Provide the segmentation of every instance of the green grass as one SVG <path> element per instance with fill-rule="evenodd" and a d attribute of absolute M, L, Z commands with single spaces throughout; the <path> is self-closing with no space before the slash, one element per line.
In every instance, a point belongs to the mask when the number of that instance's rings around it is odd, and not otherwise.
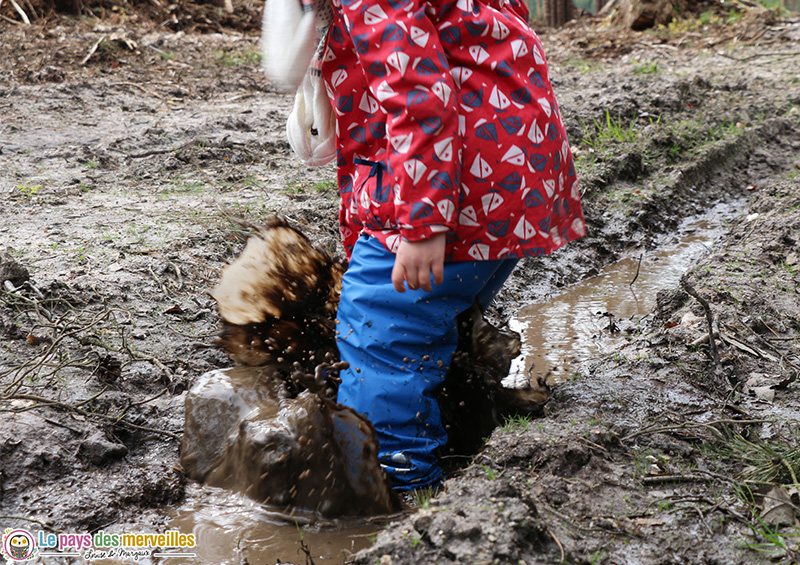
<path fill-rule="evenodd" d="M 420 509 L 426 509 L 430 508 L 431 502 L 438 492 L 437 488 L 429 486 L 412 491 L 411 496 L 412 501 L 415 506 Z"/>
<path fill-rule="evenodd" d="M 261 51 L 256 47 L 248 47 L 250 48 L 229 51 L 221 50 L 212 50 L 211 54 L 215 61 L 223 66 L 234 67 L 249 64 L 259 64 L 261 61 Z"/>
<path fill-rule="evenodd" d="M 586 74 L 602 68 L 602 63 L 594 60 L 590 60 L 577 57 L 569 57 L 561 65 L 565 67 L 574 67 L 580 72 Z"/>
<path fill-rule="evenodd" d="M 288 182 L 281 191 L 281 192 L 290 196 L 299 196 L 304 193 L 311 192 L 321 193 L 331 191 L 336 191 L 338 187 L 336 180 L 327 179 L 325 180 L 317 181 L 312 184 L 308 184 L 302 181 L 298 181 Z"/>
<path fill-rule="evenodd" d="M 800 528 L 794 527 L 782 533 L 779 526 L 772 527 L 764 522 L 760 517 L 756 517 L 755 523 L 748 523 L 754 535 L 754 541 L 746 541 L 738 547 L 752 550 L 767 555 L 771 562 L 787 564 L 796 564 L 800 558 L 800 549 L 798 549 L 798 539 L 800 539 Z"/>
<path fill-rule="evenodd" d="M 637 134 L 635 129 L 636 121 L 634 120 L 627 124 L 623 124 L 621 119 L 615 119 L 611 116 L 610 111 L 606 109 L 605 116 L 605 120 L 594 120 L 594 131 L 584 123 L 583 125 L 586 134 L 582 141 L 582 143 L 595 151 L 603 151 L 613 144 L 630 143 L 636 141 Z"/>
<path fill-rule="evenodd" d="M 20 185 L 16 185 L 15 188 L 21 192 L 28 200 L 32 199 L 38 192 L 42 187 L 42 185 L 33 185 L 29 183 Z"/>
<path fill-rule="evenodd" d="M 658 74 L 660 70 L 657 62 L 643 63 L 639 64 L 634 60 L 633 72 L 637 75 L 643 75 Z"/>
<path fill-rule="evenodd" d="M 506 419 L 503 428 L 503 430 L 507 432 L 524 431 L 528 430 L 532 422 L 532 417 L 528 415 L 515 415 Z"/>

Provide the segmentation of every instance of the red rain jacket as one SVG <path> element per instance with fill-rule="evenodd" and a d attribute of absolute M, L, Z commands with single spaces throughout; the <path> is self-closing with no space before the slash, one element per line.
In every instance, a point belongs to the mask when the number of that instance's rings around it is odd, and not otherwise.
<path fill-rule="evenodd" d="M 327 34 L 322 69 L 336 117 L 338 179 L 341 197 L 340 224 L 347 255 L 361 232 L 377 238 L 391 251 L 396 251 L 401 237 L 411 241 L 423 240 L 447 231 L 447 260 L 484 260 L 543 255 L 586 233 L 573 160 L 549 77 L 541 42 L 527 23 L 528 9 L 518 0 L 334 0 L 334 18 Z"/>

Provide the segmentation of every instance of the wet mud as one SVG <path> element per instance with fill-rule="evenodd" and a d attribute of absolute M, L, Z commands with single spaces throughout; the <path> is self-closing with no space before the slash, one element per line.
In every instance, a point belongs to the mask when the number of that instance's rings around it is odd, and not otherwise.
<path fill-rule="evenodd" d="M 589 235 L 551 257 L 523 262 L 489 312 L 489 321 L 501 328 L 529 303 L 542 302 L 626 256 L 649 255 L 687 219 L 723 201 L 744 200 L 745 211 L 723 223 L 724 234 L 676 281 L 660 292 L 652 313 L 615 345 L 589 359 L 558 350 L 559 358 L 577 357 L 567 379 L 553 386 L 542 416 L 502 422 L 466 467 L 460 462 L 437 497 L 409 501 L 409 514 L 393 516 L 372 541 L 340 529 L 341 551 L 314 548 L 310 517 L 279 531 L 283 545 L 264 543 L 272 509 L 243 499 L 223 504 L 217 491 L 187 478 L 179 460 L 188 391 L 204 373 L 233 366 L 230 357 L 214 345 L 221 323 L 211 291 L 223 266 L 240 253 L 248 236 L 239 219 L 256 224 L 280 212 L 329 253 L 339 254 L 333 169 L 306 169 L 293 160 L 283 131 L 292 98 L 275 90 L 257 69 L 257 37 L 234 31 L 203 35 L 142 22 L 124 25 L 119 16 L 28 26 L 0 23 L 0 274 L 0 526 L 63 532 L 168 530 L 172 523 L 210 533 L 204 502 L 231 509 L 252 526 L 222 527 L 201 540 L 197 563 L 306 563 L 301 544 L 317 562 L 387 563 L 456 562 L 597 563 L 791 563 L 798 559 L 796 494 L 798 427 L 798 267 L 800 132 L 799 22 L 796 17 L 627 33 L 584 18 L 560 31 L 540 30 L 583 184 Z M 627 317 L 608 304 L 618 324 Z M 210 547 L 228 547 L 224 558 Z"/>

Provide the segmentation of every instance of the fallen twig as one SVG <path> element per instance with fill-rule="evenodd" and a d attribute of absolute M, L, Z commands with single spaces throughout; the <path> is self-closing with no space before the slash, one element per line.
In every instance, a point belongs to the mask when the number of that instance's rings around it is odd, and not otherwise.
<path fill-rule="evenodd" d="M 556 536 L 550 528 L 546 528 L 547 531 L 559 548 L 561 557 L 560 558 L 559 563 L 563 563 L 565 559 L 565 552 L 563 546 Z"/>
<path fill-rule="evenodd" d="M 31 414 L 40 418 L 46 422 L 52 425 L 66 429 L 74 433 L 82 436 L 84 432 L 72 427 L 57 421 L 38 414 Z"/>
<path fill-rule="evenodd" d="M 779 362 L 779 359 L 765 351 L 754 346 L 751 346 L 723 332 L 720 332 L 719 337 L 726 343 L 748 354 L 775 362 Z"/>
<path fill-rule="evenodd" d="M 93 327 L 103 321 L 111 314 L 112 310 L 107 310 L 98 316 L 87 325 L 81 327 L 64 333 L 58 336 L 48 347 L 44 354 L 38 359 L 14 368 L 13 371 L 19 373 L 5 389 L 0 392 L 0 399 L 7 399 L 15 395 L 23 385 L 25 378 L 44 366 L 47 360 L 56 354 L 56 350 L 65 339 L 72 337 Z"/>
<path fill-rule="evenodd" d="M 661 475 L 657 476 L 652 476 L 644 477 L 641 481 L 645 484 L 656 484 L 668 482 L 680 483 L 689 482 L 705 482 L 711 480 L 711 477 L 706 477 L 695 475 Z"/>
<path fill-rule="evenodd" d="M 35 523 L 50 531 L 58 533 L 62 533 L 64 531 L 56 529 L 41 521 L 36 519 L 19 516 L 0 515 L 0 520 L 20 520 Z"/>
<path fill-rule="evenodd" d="M 132 359 L 139 360 L 148 361 L 152 363 L 162 370 L 169 383 L 174 382 L 174 375 L 170 369 L 162 362 L 154 356 L 133 351 L 128 344 L 123 333 L 122 332 L 121 337 L 122 344 L 119 351 L 124 351 L 128 353 Z"/>
<path fill-rule="evenodd" d="M 145 431 L 167 436 L 173 439 L 180 440 L 180 436 L 168 431 L 135 424 L 119 419 L 119 415 L 115 416 L 87 411 L 80 408 L 78 406 L 36 395 L 24 394 L 14 394 L 13 399 L 29 400 L 40 403 L 35 408 L 51 406 L 74 412 L 79 414 L 87 418 L 100 418 L 121 425 L 138 430 Z"/>
<path fill-rule="evenodd" d="M 23 25 L 23 23 L 8 17 L 2 14 L 0 14 L 0 18 L 1 18 L 9 23 L 16 25 Z"/>
<path fill-rule="evenodd" d="M 93 396 L 86 400 L 82 401 L 74 406 L 79 407 L 80 407 L 91 402 L 96 399 L 106 391 L 108 387 L 106 386 L 99 392 Z"/>
<path fill-rule="evenodd" d="M 164 294 L 166 295 L 168 294 L 167 290 L 161 281 L 158 277 L 153 270 L 151 265 L 148 265 L 148 270 L 149 272 Z"/>
<path fill-rule="evenodd" d="M 698 422 L 686 422 L 679 424 L 668 426 L 643 428 L 620 439 L 623 441 L 628 441 L 641 435 L 655 433 L 674 431 L 685 429 L 700 428 L 706 428 L 714 430 L 717 434 L 719 431 L 713 426 L 719 424 L 750 424 L 769 423 L 771 420 L 761 419 L 745 420 L 719 419 L 709 422 L 702 423 Z"/>
<path fill-rule="evenodd" d="M 719 367 L 719 363 L 720 361 L 716 342 L 713 338 L 714 333 L 714 320 L 712 311 L 707 300 L 699 295 L 695 289 L 684 275 L 681 277 L 680 282 L 681 287 L 691 296 L 695 298 L 701 305 L 705 313 L 708 326 L 708 333 L 710 337 L 709 342 L 712 354 L 712 359 L 714 363 L 715 367 Z"/>
<path fill-rule="evenodd" d="M 178 285 L 176 289 L 175 288 L 176 292 L 180 291 L 183 287 L 183 280 L 181 272 L 179 268 L 175 263 L 169 262 L 169 263 L 173 268 L 176 274 L 178 281 Z"/>
<path fill-rule="evenodd" d="M 629 284 L 629 286 L 632 286 L 638 278 L 643 257 L 643 252 L 638 259 L 637 269 L 636 273 L 633 279 Z"/>
<path fill-rule="evenodd" d="M 715 51 L 715 53 L 720 56 L 734 60 L 740 62 L 745 62 L 755 58 L 771 56 L 782 56 L 786 58 L 797 56 L 800 56 L 800 51 L 794 52 L 761 52 L 745 57 L 735 57 L 729 54 L 719 51 Z"/>
<path fill-rule="evenodd" d="M 137 159 L 146 157 L 154 155 L 176 152 L 181 150 L 197 142 L 197 139 L 193 139 L 173 148 L 159 149 L 150 150 L 141 153 L 133 154 L 127 154 L 127 159 Z"/>
<path fill-rule="evenodd" d="M 169 388 L 165 388 L 155 395 L 142 401 L 135 402 L 130 404 L 130 406 L 138 406 L 146 404 L 162 396 L 166 393 L 169 392 Z"/>
<path fill-rule="evenodd" d="M 87 54 L 81 61 L 79 64 L 80 66 L 84 66 L 95 52 L 96 52 L 100 44 L 106 39 L 106 35 L 102 35 L 92 46 Z M 15 0 L 11 0 L 12 2 Z"/>

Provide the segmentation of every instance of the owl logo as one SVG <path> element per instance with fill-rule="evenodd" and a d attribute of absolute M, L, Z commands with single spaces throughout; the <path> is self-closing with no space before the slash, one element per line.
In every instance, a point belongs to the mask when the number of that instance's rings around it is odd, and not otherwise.
<path fill-rule="evenodd" d="M 0 548 L 0 554 L 8 558 L 13 561 L 26 561 L 33 558 L 37 550 L 34 535 L 23 529 L 15 529 L 7 528 L 2 539 L 2 545 Z"/>

